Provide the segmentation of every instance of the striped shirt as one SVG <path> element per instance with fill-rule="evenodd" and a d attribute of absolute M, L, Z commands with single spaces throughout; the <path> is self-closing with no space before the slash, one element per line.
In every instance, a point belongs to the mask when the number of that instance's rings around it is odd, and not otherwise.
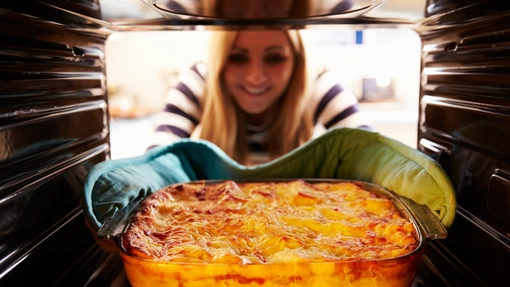
<path fill-rule="evenodd" d="M 178 84 L 169 91 L 165 99 L 166 104 L 164 110 L 155 117 L 155 130 L 150 148 L 160 145 L 165 145 L 182 138 L 189 138 L 199 124 L 202 112 L 200 104 L 201 100 L 204 95 L 205 79 L 207 72 L 207 67 L 205 63 L 199 62 L 190 69 L 185 71 L 179 75 Z M 357 99 L 352 93 L 342 88 L 338 83 L 337 76 L 330 72 L 324 72 L 317 77 L 312 90 L 310 107 L 313 112 L 314 131 L 312 139 L 322 134 L 328 129 L 335 127 L 370 128 L 370 121 L 366 115 L 359 110 Z M 260 127 L 247 125 L 247 130 L 250 155 L 250 162 L 258 164 L 270 161 L 268 150 L 264 148 L 264 139 L 267 131 Z"/>

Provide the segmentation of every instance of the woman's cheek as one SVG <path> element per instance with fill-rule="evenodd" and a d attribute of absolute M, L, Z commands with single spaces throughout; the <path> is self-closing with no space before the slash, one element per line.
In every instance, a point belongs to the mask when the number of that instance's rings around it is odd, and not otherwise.
<path fill-rule="evenodd" d="M 224 71 L 223 74 L 223 76 L 227 84 L 231 84 L 235 82 L 237 77 L 239 76 L 239 69 L 235 69 L 237 68 L 231 66 L 227 66 Z"/>
<path fill-rule="evenodd" d="M 280 81 L 284 80 L 287 81 L 289 80 L 292 73 L 292 64 L 288 63 L 282 63 L 282 64 L 274 66 L 270 68 L 271 73 L 273 76 L 273 78 L 277 79 Z"/>

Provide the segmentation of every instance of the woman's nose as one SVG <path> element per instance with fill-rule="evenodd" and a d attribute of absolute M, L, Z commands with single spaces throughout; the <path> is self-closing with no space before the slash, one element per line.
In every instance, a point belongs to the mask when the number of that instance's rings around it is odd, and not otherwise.
<path fill-rule="evenodd" d="M 266 71 L 264 66 L 262 62 L 254 61 L 253 62 L 252 61 L 248 67 L 248 69 L 246 75 L 246 80 L 250 83 L 255 85 L 264 83 L 268 79 Z"/>

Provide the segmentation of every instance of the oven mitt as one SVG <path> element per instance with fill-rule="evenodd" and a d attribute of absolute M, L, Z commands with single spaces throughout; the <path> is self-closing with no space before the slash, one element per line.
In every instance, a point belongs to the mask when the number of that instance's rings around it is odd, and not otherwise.
<path fill-rule="evenodd" d="M 429 207 L 447 228 L 453 223 L 456 210 L 456 202 L 453 188 L 447 175 L 438 163 L 423 153 L 399 142 L 374 132 L 361 129 L 343 128 L 336 128 L 328 131 L 321 136 L 311 140 L 286 155 L 265 164 L 253 166 L 240 165 L 229 157 L 217 146 L 207 141 L 184 139 L 166 146 L 154 148 L 143 155 L 131 158 L 103 161 L 92 168 L 84 183 L 83 202 L 87 222 L 92 229 L 97 231 L 105 220 L 139 196 L 146 196 L 170 184 L 204 179 L 209 180 L 220 179 L 293 178 L 320 178 L 356 180 L 374 183 Z"/>

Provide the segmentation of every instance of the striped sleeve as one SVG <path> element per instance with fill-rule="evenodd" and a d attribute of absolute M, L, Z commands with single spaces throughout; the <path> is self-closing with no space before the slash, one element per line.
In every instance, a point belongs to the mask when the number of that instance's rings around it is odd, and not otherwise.
<path fill-rule="evenodd" d="M 165 5 L 167 9 L 174 12 L 192 15 L 198 15 L 202 13 L 202 8 L 200 0 L 167 0 Z"/>
<path fill-rule="evenodd" d="M 255 165 L 264 163 L 270 161 L 271 159 L 269 151 L 264 143 L 266 138 L 268 134 L 268 130 L 262 127 L 253 126 L 248 124 L 247 129 L 248 136 L 249 152 L 250 150 L 248 161 L 249 159 L 250 164 Z"/>
<path fill-rule="evenodd" d="M 317 79 L 312 98 L 314 110 L 313 117 L 315 126 L 320 126 L 324 129 L 329 129 L 333 127 L 369 128 L 371 124 L 370 120 L 364 112 L 360 111 L 358 102 L 355 96 L 349 91 L 342 88 L 338 82 L 337 75 L 329 72 L 324 72 Z"/>
<path fill-rule="evenodd" d="M 193 131 L 199 123 L 201 115 L 201 107 L 200 103 L 204 93 L 206 69 L 205 63 L 198 63 L 189 69 L 184 71 L 179 75 L 178 82 L 175 87 L 171 88 L 168 92 L 165 98 L 165 104 L 164 109 L 155 116 L 154 121 L 155 130 L 153 134 L 149 148 L 161 145 L 165 145 L 182 138 L 189 138 Z"/>

